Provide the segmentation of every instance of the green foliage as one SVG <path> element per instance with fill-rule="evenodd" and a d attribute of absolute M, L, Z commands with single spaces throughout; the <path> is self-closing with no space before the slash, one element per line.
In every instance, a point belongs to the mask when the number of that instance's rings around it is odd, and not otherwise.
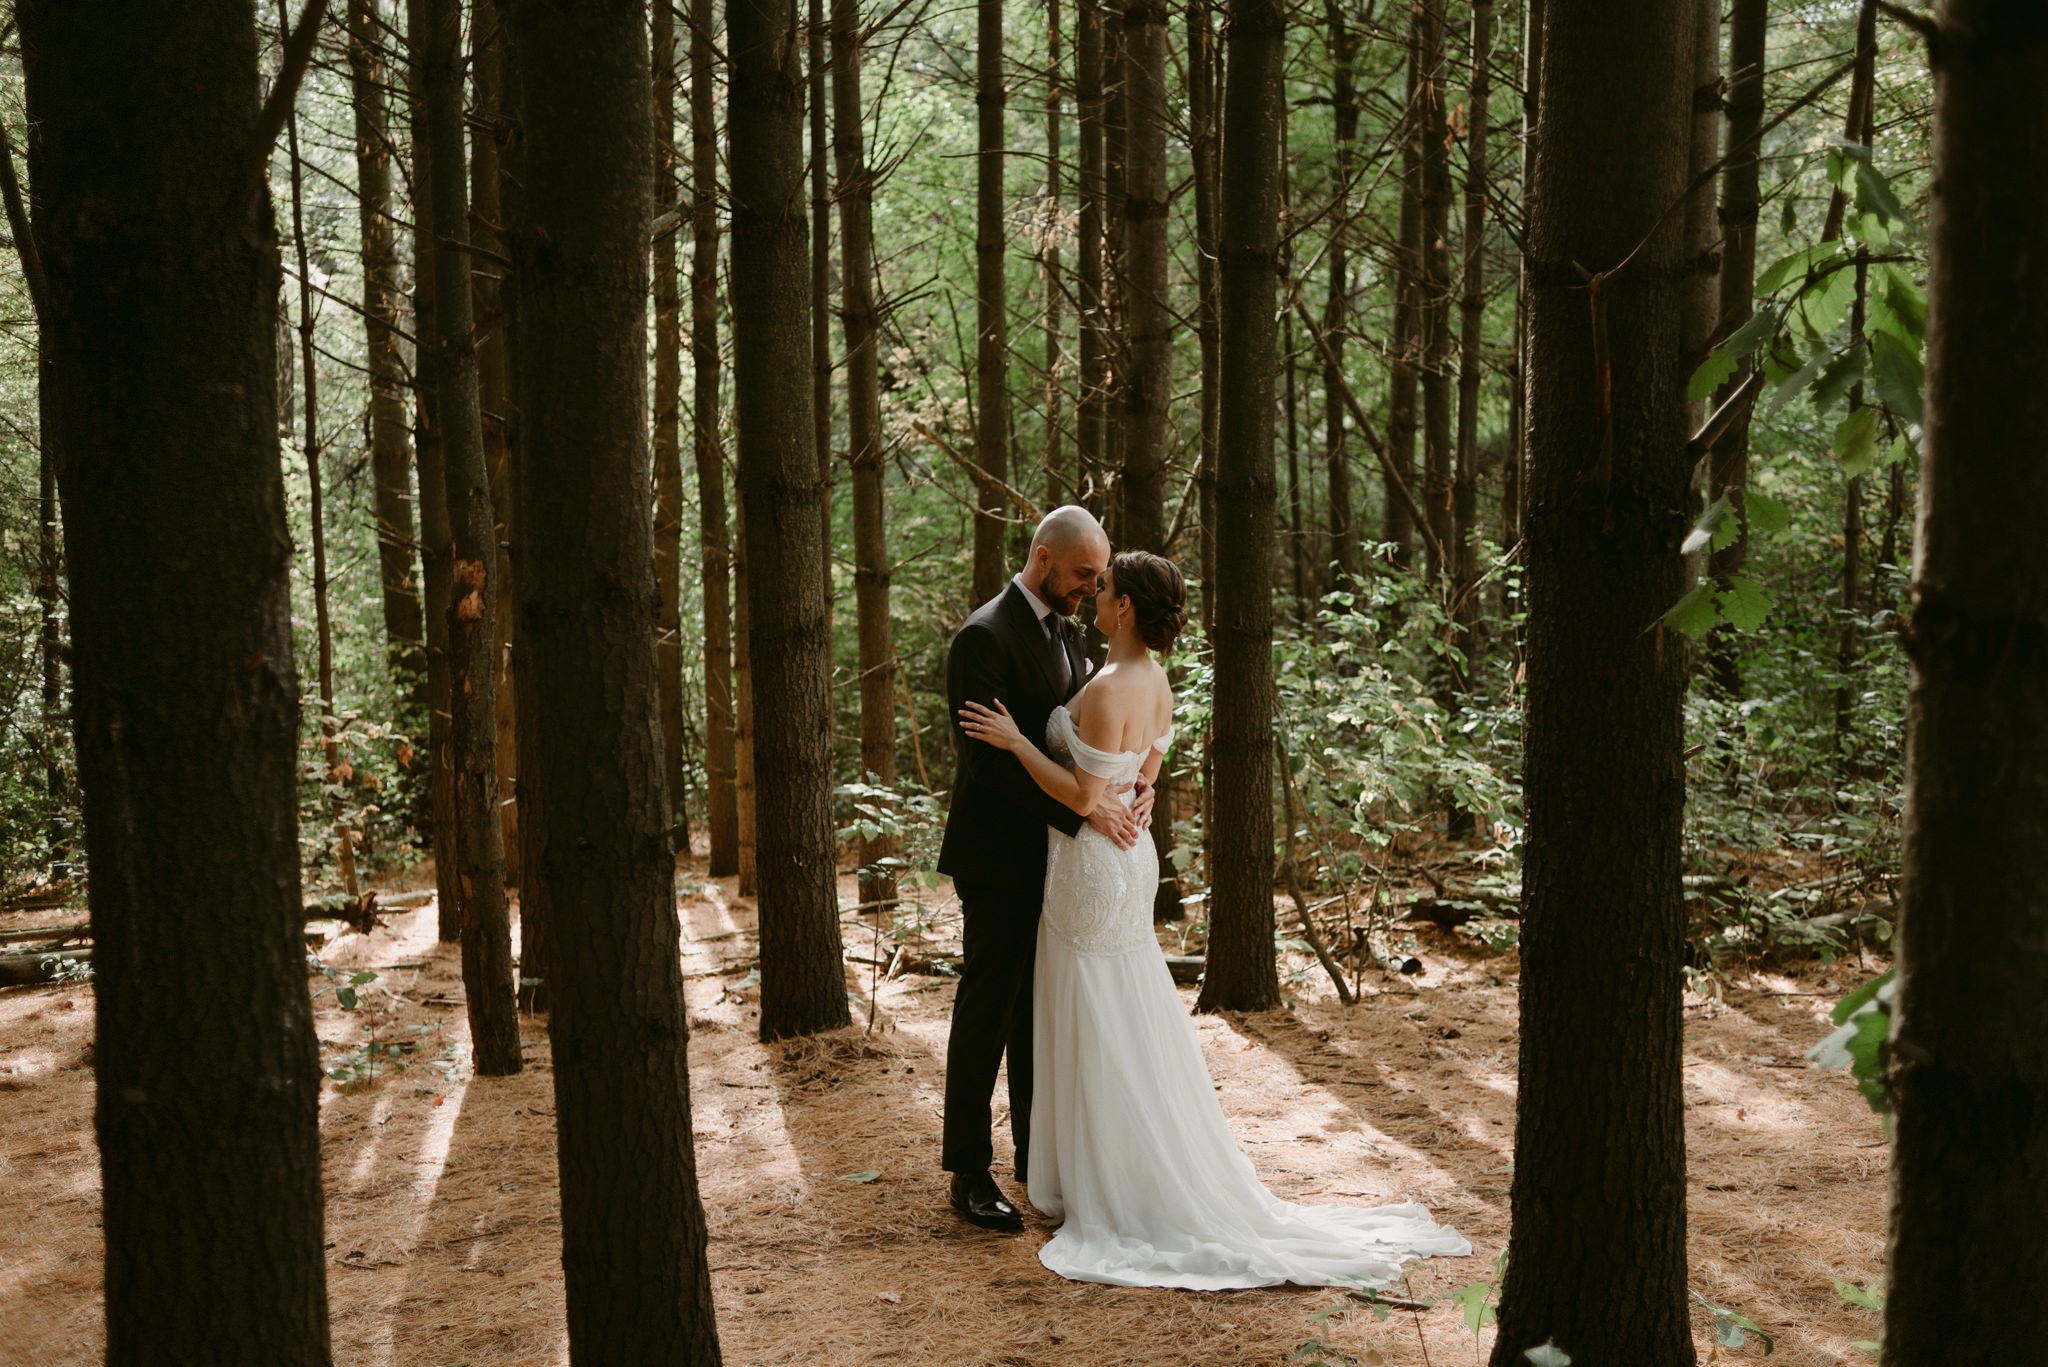
<path fill-rule="evenodd" d="M 1860 1285 L 1836 1279 L 1832 1285 L 1839 1299 L 1852 1307 L 1882 1313 L 1886 1302 L 1885 1284 L 1882 1279 L 1875 1279 L 1866 1284 Z M 1882 1354 L 1882 1334 L 1877 1337 L 1852 1341 L 1852 1347 L 1876 1359 Z"/>
<path fill-rule="evenodd" d="M 1765 1331 L 1751 1318 L 1736 1311 L 1715 1305 L 1695 1290 L 1690 1293 L 1695 1301 L 1710 1312 L 1714 1319 L 1715 1340 L 1720 1346 L 1732 1350 L 1743 1347 L 1752 1333 L 1763 1342 L 1765 1357 L 1774 1352 L 1774 1342 L 1771 1335 Z"/>

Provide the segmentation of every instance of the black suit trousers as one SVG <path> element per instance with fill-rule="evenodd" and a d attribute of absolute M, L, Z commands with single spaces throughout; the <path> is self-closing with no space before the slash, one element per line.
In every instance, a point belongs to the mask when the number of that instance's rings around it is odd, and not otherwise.
<path fill-rule="evenodd" d="M 948 1043 L 941 1167 L 950 1172 L 971 1173 L 992 1167 L 992 1097 L 997 1074 L 1007 1050 L 1011 1123 L 1019 1180 L 1026 1176 L 1032 1093 L 1032 995 L 1037 933 L 1042 906 L 1042 886 L 979 885 L 955 880 L 964 914 L 964 951 Z"/>

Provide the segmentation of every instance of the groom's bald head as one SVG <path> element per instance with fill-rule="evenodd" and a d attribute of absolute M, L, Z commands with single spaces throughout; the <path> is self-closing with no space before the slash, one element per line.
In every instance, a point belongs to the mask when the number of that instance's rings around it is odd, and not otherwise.
<path fill-rule="evenodd" d="M 1046 513 L 1033 534 L 1028 560 L 1021 576 L 1026 586 L 1057 612 L 1070 616 L 1087 596 L 1092 595 L 1108 567 L 1110 551 L 1108 538 L 1097 520 L 1083 507 L 1065 504 Z"/>

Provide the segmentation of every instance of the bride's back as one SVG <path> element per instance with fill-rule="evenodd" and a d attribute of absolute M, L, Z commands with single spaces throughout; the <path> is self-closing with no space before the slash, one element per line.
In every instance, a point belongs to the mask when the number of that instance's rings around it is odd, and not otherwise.
<path fill-rule="evenodd" d="M 1165 671 L 1150 656 L 1107 664 L 1075 698 L 1069 709 L 1079 736 L 1089 746 L 1119 752 L 1143 751 L 1168 732 L 1172 722 L 1173 698 Z"/>

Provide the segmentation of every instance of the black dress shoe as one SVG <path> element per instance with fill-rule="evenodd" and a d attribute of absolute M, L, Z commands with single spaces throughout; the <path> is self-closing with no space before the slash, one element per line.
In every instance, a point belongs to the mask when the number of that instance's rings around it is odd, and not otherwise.
<path fill-rule="evenodd" d="M 950 1203 L 968 1222 L 982 1228 L 1001 1231 L 1018 1231 L 1024 1226 L 1018 1209 L 1003 1195 L 990 1172 L 983 1170 L 975 1173 L 955 1173 L 952 1178 Z"/>

